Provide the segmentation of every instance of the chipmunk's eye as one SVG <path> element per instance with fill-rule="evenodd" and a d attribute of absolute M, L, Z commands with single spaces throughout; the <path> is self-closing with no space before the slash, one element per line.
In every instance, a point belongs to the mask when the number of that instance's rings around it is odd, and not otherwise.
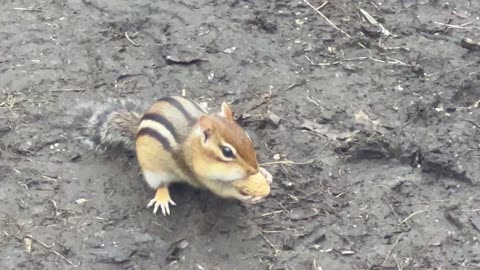
<path fill-rule="evenodd" d="M 222 146 L 222 155 L 223 153 L 224 157 L 229 158 L 234 158 L 234 154 L 232 150 L 228 147 L 226 146 Z"/>

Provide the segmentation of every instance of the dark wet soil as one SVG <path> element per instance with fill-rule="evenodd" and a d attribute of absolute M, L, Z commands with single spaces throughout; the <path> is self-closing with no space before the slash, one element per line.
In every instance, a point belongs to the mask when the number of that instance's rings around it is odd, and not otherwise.
<path fill-rule="evenodd" d="M 480 269 L 480 49 L 480 2 L 475 0 L 441 1 L 330 1 L 319 11 L 349 35 L 342 34 L 304 1 L 163 1 L 36 0 L 30 1 L 3 1 L 0 5 L 0 193 L 0 263 L 3 269 L 415 269 Z M 68 112 L 77 104 L 111 97 L 140 99 L 147 102 L 168 94 L 181 94 L 182 88 L 186 95 L 217 109 L 223 100 L 230 101 L 242 125 L 255 134 L 259 158 L 274 176 L 271 196 L 261 204 L 246 207 L 237 202 L 215 198 L 210 193 L 179 185 L 174 189 L 173 198 L 177 204 L 169 217 L 155 216 L 145 206 L 153 194 L 139 176 L 134 159 L 121 153 L 102 157 L 93 155 L 79 143 Z M 311 1 L 312 6 L 319 7 L 324 1 Z"/>

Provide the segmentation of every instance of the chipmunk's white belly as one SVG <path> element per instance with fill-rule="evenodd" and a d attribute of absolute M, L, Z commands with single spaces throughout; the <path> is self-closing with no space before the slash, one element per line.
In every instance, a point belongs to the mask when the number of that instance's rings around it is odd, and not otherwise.
<path fill-rule="evenodd" d="M 155 189 L 161 186 L 172 182 L 176 177 L 175 175 L 168 173 L 161 172 L 143 171 L 143 174 L 146 181 L 151 188 Z"/>

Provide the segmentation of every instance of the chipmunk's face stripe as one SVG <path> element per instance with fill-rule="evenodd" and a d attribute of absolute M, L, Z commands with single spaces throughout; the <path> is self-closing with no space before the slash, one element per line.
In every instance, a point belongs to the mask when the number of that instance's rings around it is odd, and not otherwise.
<path fill-rule="evenodd" d="M 142 122 L 148 120 L 159 123 L 159 124 L 164 126 L 168 131 L 174 137 L 175 141 L 178 141 L 179 138 L 175 128 L 169 120 L 168 120 L 163 116 L 159 114 L 153 113 L 147 113 L 141 118 Z"/>
<path fill-rule="evenodd" d="M 160 102 L 166 102 L 175 108 L 184 115 L 184 116 L 190 124 L 192 124 L 196 122 L 196 119 L 191 116 L 190 114 L 178 100 L 171 96 L 167 96 L 157 100 Z"/>
<path fill-rule="evenodd" d="M 245 131 L 234 121 L 221 117 L 217 117 L 215 121 L 218 121 L 217 128 L 223 142 L 230 144 L 235 153 L 236 158 L 240 163 L 244 163 L 245 166 L 254 168 L 258 166 L 256 156 L 253 145 L 251 139 L 247 135 Z"/>
<path fill-rule="evenodd" d="M 164 148 L 166 150 L 170 152 L 172 152 L 172 147 L 167 139 L 154 129 L 147 127 L 143 127 L 145 128 L 140 129 L 137 134 L 137 138 L 143 136 L 148 136 L 157 140 Z"/>

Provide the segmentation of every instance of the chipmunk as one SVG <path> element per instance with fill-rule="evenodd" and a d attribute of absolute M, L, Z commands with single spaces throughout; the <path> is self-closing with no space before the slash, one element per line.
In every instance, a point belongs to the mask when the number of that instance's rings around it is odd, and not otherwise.
<path fill-rule="evenodd" d="M 156 214 L 159 207 L 164 215 L 170 215 L 170 205 L 176 205 L 170 196 L 169 185 L 178 182 L 183 182 L 197 188 L 205 188 L 221 197 L 238 199 L 244 202 L 256 202 L 263 198 L 244 195 L 231 185 L 232 181 L 244 179 L 259 172 L 271 183 L 272 177 L 270 173 L 259 166 L 251 137 L 234 121 L 231 108 L 224 102 L 219 113 L 209 114 L 207 110 L 192 100 L 179 96 L 166 96 L 156 101 L 147 110 L 138 102 L 131 100 L 109 100 L 100 108 L 94 106 L 87 107 L 87 116 L 88 120 L 84 128 L 85 135 L 88 136 L 91 146 L 99 152 L 104 152 L 110 148 L 117 146 L 121 146 L 128 150 L 134 150 L 144 178 L 150 187 L 156 191 L 154 198 L 147 204 L 147 208 L 154 206 L 153 213 Z"/>

